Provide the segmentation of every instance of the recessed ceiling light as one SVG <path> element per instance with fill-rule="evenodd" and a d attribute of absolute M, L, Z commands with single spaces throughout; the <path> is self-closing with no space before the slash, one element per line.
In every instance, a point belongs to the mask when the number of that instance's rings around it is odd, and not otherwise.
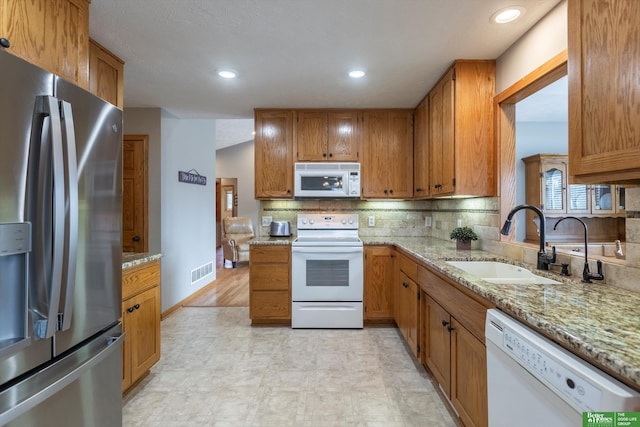
<path fill-rule="evenodd" d="M 519 18 L 525 13 L 525 9 L 520 6 L 513 6 L 506 8 L 502 9 L 494 13 L 491 18 L 491 21 L 495 23 L 502 24 L 512 22 Z"/>
<path fill-rule="evenodd" d="M 360 78 L 365 76 L 365 71 L 361 70 L 354 70 L 349 72 L 349 76 L 353 78 Z"/>
<path fill-rule="evenodd" d="M 236 73 L 234 70 L 226 69 L 221 69 L 217 72 L 220 77 L 227 79 L 231 79 L 236 77 Z"/>

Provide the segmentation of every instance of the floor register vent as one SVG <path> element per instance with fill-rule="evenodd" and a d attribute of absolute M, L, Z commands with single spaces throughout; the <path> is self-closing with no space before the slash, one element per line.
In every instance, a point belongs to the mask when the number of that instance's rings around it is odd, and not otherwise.
<path fill-rule="evenodd" d="M 213 272 L 213 262 L 209 262 L 191 271 L 191 284 L 192 284 L 198 281 Z"/>

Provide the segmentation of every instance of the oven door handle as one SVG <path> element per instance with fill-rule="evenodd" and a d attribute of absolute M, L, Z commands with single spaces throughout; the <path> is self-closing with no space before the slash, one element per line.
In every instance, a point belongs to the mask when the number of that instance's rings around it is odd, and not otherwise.
<path fill-rule="evenodd" d="M 363 253 L 363 247 L 351 247 L 329 246 L 316 246 L 312 247 L 292 247 L 292 253 L 334 253 L 338 254 L 351 253 Z"/>

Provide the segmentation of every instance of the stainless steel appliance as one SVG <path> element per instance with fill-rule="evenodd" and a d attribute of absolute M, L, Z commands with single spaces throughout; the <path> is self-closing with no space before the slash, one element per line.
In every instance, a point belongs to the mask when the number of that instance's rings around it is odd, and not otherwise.
<path fill-rule="evenodd" d="M 112 426 L 121 424 L 122 333 L 119 319 L 121 312 L 121 190 L 122 115 L 120 110 L 72 84 L 5 52 L 0 51 L 0 71 L 2 86 L 0 101 L 0 242 L 0 425 L 19 425 Z"/>
<path fill-rule="evenodd" d="M 275 237 L 289 237 L 291 234 L 289 221 L 272 221 L 270 225 L 270 236 Z"/>
<path fill-rule="evenodd" d="M 489 309 L 486 317 L 487 377 L 489 426 L 496 427 L 519 425 L 525 427 L 547 425 L 566 427 L 583 425 L 583 412 L 615 411 L 620 412 L 640 412 L 640 394 L 534 331 L 496 309 Z"/>
<path fill-rule="evenodd" d="M 360 198 L 360 163 L 343 163 L 335 162 L 333 163 L 295 163 L 294 172 L 294 196 L 301 198 Z"/>
<path fill-rule="evenodd" d="M 292 328 L 363 328 L 363 244 L 358 235 L 358 214 L 299 214 L 297 218 L 298 237 L 292 243 Z"/>

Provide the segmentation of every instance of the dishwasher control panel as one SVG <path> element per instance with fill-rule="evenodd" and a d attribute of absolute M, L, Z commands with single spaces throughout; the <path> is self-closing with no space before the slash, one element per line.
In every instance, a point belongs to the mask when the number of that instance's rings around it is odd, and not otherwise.
<path fill-rule="evenodd" d="M 572 406 L 577 407 L 581 412 L 601 410 L 602 391 L 568 367 L 508 327 L 504 327 L 502 348 L 531 373 L 540 379 L 544 380 L 560 394 L 566 398 Z"/>

